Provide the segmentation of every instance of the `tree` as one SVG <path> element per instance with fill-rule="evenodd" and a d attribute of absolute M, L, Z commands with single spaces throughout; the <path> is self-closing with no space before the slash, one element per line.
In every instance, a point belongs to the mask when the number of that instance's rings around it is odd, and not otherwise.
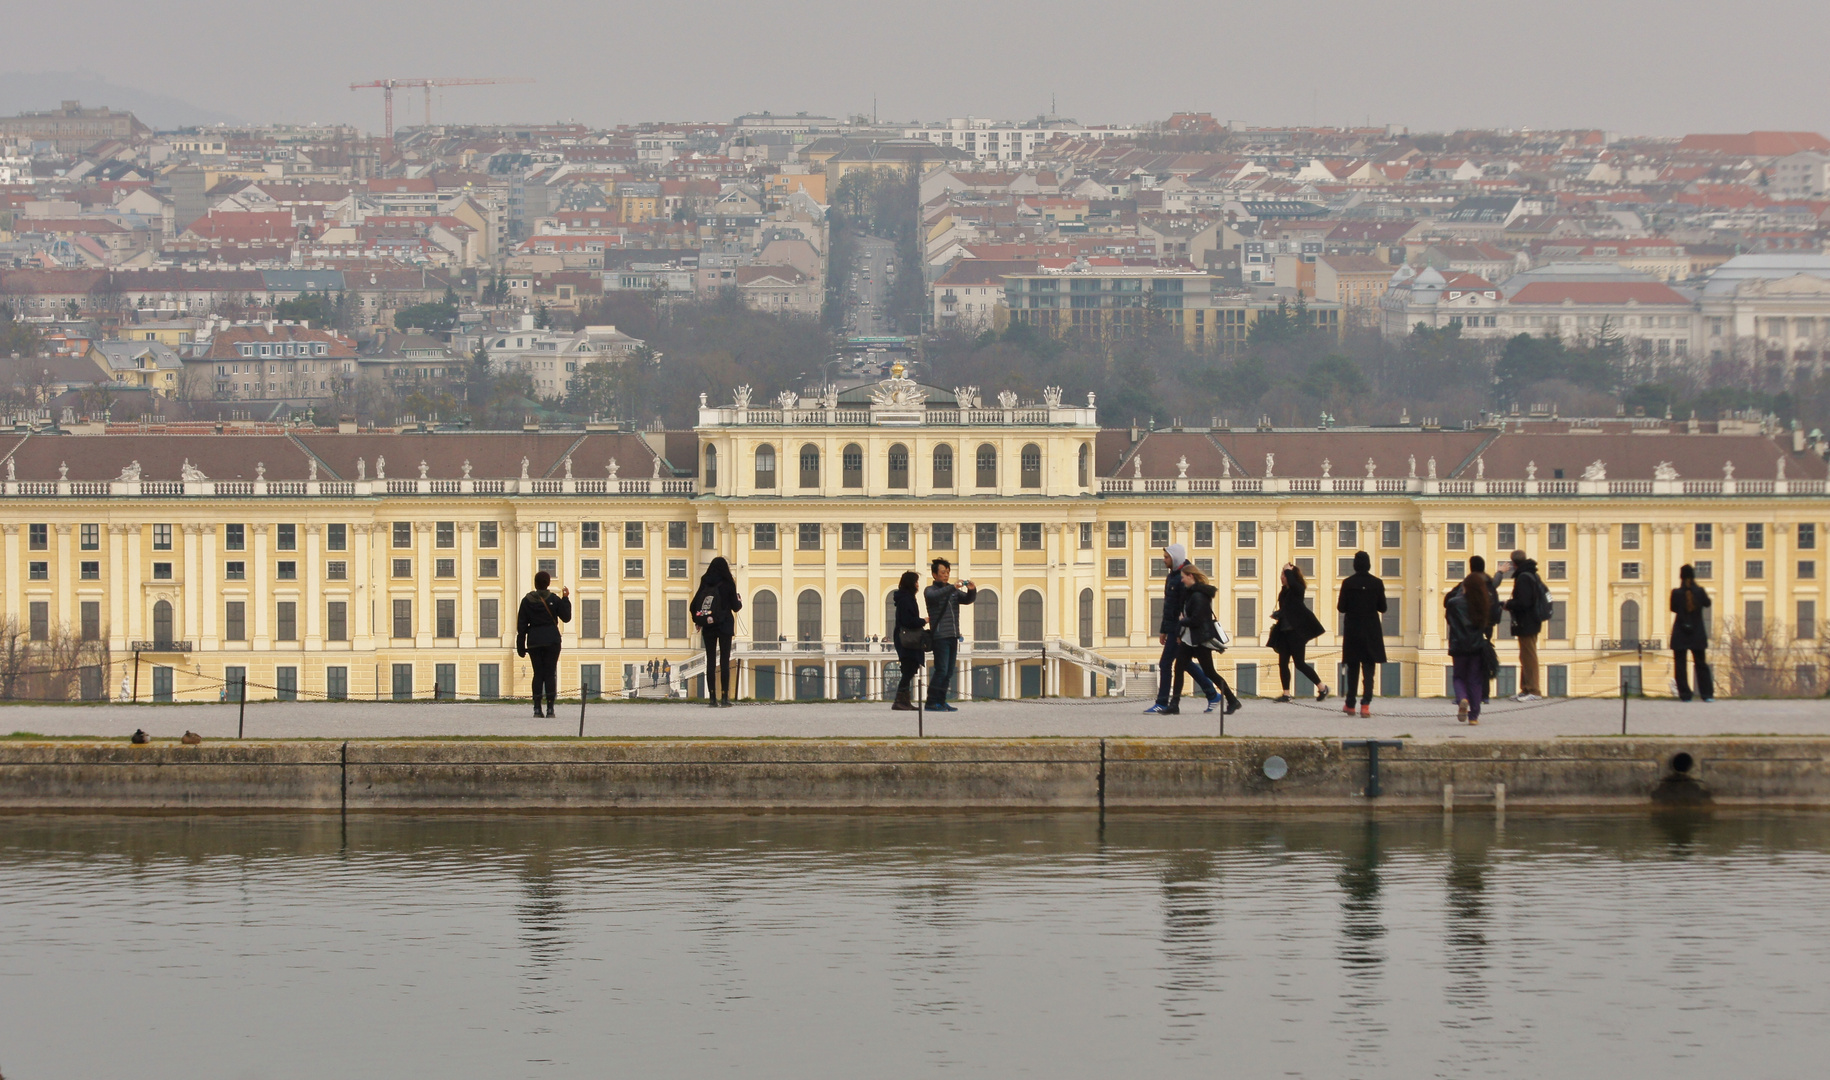
<path fill-rule="evenodd" d="M 336 321 L 335 303 L 326 291 L 320 294 L 304 293 L 291 299 L 282 301 L 274 306 L 275 319 L 307 322 L 316 327 L 331 327 Z"/>
<path fill-rule="evenodd" d="M 396 328 L 403 331 L 415 328 L 435 333 L 447 332 L 455 326 L 457 319 L 457 310 L 455 306 L 448 306 L 442 303 L 425 303 L 398 310 L 393 318 Z"/>
<path fill-rule="evenodd" d="M 552 319 L 547 305 L 543 301 L 537 305 L 535 313 L 535 326 L 540 329 L 549 329 L 552 324 Z"/>

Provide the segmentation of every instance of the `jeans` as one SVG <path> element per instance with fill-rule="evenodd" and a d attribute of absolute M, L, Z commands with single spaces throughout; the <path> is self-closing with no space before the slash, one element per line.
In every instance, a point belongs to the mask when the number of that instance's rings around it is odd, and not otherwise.
<path fill-rule="evenodd" d="M 1356 699 L 1355 693 L 1356 677 L 1361 681 L 1363 692 L 1359 697 L 1360 702 L 1369 704 L 1373 696 L 1374 677 L 1377 664 L 1370 661 L 1350 660 L 1345 662 L 1345 674 L 1342 689 L 1345 705 L 1350 708 L 1354 706 Z"/>
<path fill-rule="evenodd" d="M 1542 695 L 1543 691 L 1539 679 L 1539 664 L 1537 654 L 1538 633 L 1534 633 L 1527 635 L 1517 635 L 1519 654 L 1519 692 L 1523 694 Z"/>
<path fill-rule="evenodd" d="M 1219 677 L 1213 668 L 1212 649 L 1178 643 L 1179 647 L 1172 680 L 1171 696 L 1167 707 L 1179 706 L 1184 674 L 1191 676 L 1204 691 L 1210 701 L 1214 700 L 1218 693 L 1216 687 Z"/>
<path fill-rule="evenodd" d="M 936 637 L 933 643 L 933 673 L 926 697 L 928 707 L 932 708 L 944 704 L 956 674 L 959 639 Z"/>
<path fill-rule="evenodd" d="M 919 649 L 909 649 L 897 646 L 896 650 L 900 668 L 900 679 L 897 689 L 897 700 L 910 696 L 916 675 L 925 664 L 925 653 Z"/>
<path fill-rule="evenodd" d="M 532 667 L 532 696 L 535 707 L 539 707 L 543 693 L 547 708 L 551 712 L 557 694 L 556 679 L 557 664 L 561 649 L 560 645 L 529 647 L 527 651 Z"/>
<path fill-rule="evenodd" d="M 1453 675 L 1451 696 L 1459 701 L 1466 700 L 1470 706 L 1470 719 L 1479 719 L 1486 680 L 1483 657 L 1479 654 L 1452 656 Z"/>
<path fill-rule="evenodd" d="M 1279 672 L 1282 689 L 1287 695 L 1291 686 L 1291 676 L 1290 669 L 1292 665 L 1318 688 L 1325 685 L 1313 667 L 1305 660 L 1307 642 L 1294 644 L 1290 652 L 1279 652 Z"/>
<path fill-rule="evenodd" d="M 714 700 L 721 698 L 728 701 L 730 688 L 730 656 L 732 637 L 728 635 L 719 635 L 708 629 L 702 633 L 707 659 L 705 675 L 707 698 Z"/>
<path fill-rule="evenodd" d="M 1156 700 L 1157 705 L 1166 707 L 1170 701 L 1172 685 L 1179 682 L 1176 672 L 1177 664 L 1182 646 L 1179 640 L 1172 636 L 1164 644 L 1158 665 L 1159 685 Z"/>
<path fill-rule="evenodd" d="M 1688 677 L 1688 661 L 1693 659 L 1696 670 L 1696 693 L 1707 699 L 1713 698 L 1713 677 L 1706 660 L 1706 651 L 1703 647 L 1684 650 L 1674 650 L 1674 673 L 1680 701 L 1690 701 L 1694 695 Z M 1686 652 L 1691 655 L 1687 659 Z"/>

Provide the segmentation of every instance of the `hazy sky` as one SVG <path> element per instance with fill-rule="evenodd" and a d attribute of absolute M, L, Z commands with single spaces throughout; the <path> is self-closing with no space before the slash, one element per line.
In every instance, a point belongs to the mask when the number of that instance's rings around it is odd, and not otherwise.
<path fill-rule="evenodd" d="M 885 120 L 972 115 L 1019 119 L 1047 111 L 1053 94 L 1061 114 L 1087 122 L 1146 121 L 1189 109 L 1251 124 L 1396 122 L 1420 131 L 1472 126 L 1596 127 L 1626 133 L 1830 128 L 1830 79 L 1822 55 L 1830 36 L 1830 4 L 1820 0 L 1632 0 L 1426 0 L 1245 4 L 1214 0 L 1002 2 L 785 0 L 772 4 L 680 0 L 642 5 L 564 0 L 400 2 L 396 0 L 331 0 L 251 4 L 243 0 L 62 0 L 55 4 L 17 4 L 0 22 L 0 71 L 89 70 L 109 80 L 253 120 L 344 122 L 380 129 L 380 94 L 349 91 L 348 83 L 388 76 L 524 76 L 535 85 L 449 89 L 434 100 L 435 122 L 580 120 L 597 126 L 646 119 L 726 120 L 743 111 L 869 113 L 874 95 Z M 418 91 L 397 97 L 397 123 L 417 123 L 423 106 Z"/>

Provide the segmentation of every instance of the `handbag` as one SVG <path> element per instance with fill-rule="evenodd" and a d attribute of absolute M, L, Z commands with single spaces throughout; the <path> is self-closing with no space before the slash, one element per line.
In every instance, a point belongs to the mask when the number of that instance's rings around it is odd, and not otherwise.
<path fill-rule="evenodd" d="M 899 648 L 929 652 L 933 651 L 933 636 L 931 630 L 924 628 L 899 628 L 896 632 L 896 643 Z"/>

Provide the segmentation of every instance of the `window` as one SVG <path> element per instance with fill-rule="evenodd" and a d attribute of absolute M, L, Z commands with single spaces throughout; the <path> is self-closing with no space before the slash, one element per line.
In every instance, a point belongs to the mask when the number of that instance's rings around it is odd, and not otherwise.
<path fill-rule="evenodd" d="M 342 642 L 349 640 L 347 618 L 348 605 L 346 601 L 329 601 L 327 605 L 327 625 L 326 638 L 330 641 Z"/>
<path fill-rule="evenodd" d="M 1802 580 L 1815 580 L 1815 560 L 1798 560 L 1796 570 L 1796 577 Z"/>
<path fill-rule="evenodd" d="M 230 561 L 225 563 L 225 580 L 246 580 L 245 562 L 239 561 Z"/>
<path fill-rule="evenodd" d="M 974 524 L 974 550 L 998 550 L 998 525 L 994 523 L 979 522 Z"/>
<path fill-rule="evenodd" d="M 581 522 L 579 526 L 580 538 L 580 547 L 586 549 L 595 549 L 601 546 L 601 522 Z"/>
<path fill-rule="evenodd" d="M 864 474 L 863 451 L 858 444 L 852 443 L 846 445 L 841 452 L 842 476 L 842 487 L 849 489 L 859 489 L 863 487 Z"/>
<path fill-rule="evenodd" d="M 557 577 L 558 573 L 557 559 L 543 558 L 536 560 L 536 571 L 545 573 L 552 577 Z"/>
<path fill-rule="evenodd" d="M 1093 526 L 1092 522 L 1081 522 L 1078 527 L 1079 537 L 1079 548 L 1083 550 L 1089 550 L 1094 547 Z"/>
<path fill-rule="evenodd" d="M 1508 554 L 1514 549 L 1518 547 L 1517 536 L 1517 525 L 1513 523 L 1502 523 L 1497 526 L 1497 546 L 1504 554 Z"/>
<path fill-rule="evenodd" d="M 1744 602 L 1743 627 L 1744 636 L 1751 638 L 1757 638 L 1764 635 L 1764 600 L 1750 599 Z"/>
<path fill-rule="evenodd" d="M 1194 523 L 1193 533 L 1194 547 L 1199 548 L 1210 548 L 1214 546 L 1213 521 L 1199 521 Z"/>
<path fill-rule="evenodd" d="M 623 576 L 627 579 L 637 579 L 644 577 L 644 560 L 640 558 L 624 558 L 623 563 Z"/>
<path fill-rule="evenodd" d="M 1446 546 L 1448 550 L 1465 550 L 1467 545 L 1467 529 L 1465 523 L 1448 523 L 1445 528 L 1446 536 Z"/>
<path fill-rule="evenodd" d="M 1695 560 L 1693 566 L 1696 576 L 1700 580 L 1709 580 L 1713 578 L 1713 560 Z"/>
<path fill-rule="evenodd" d="M 580 560 L 579 578 L 584 579 L 596 579 L 601 578 L 601 560 L 594 558 Z"/>
<path fill-rule="evenodd" d="M 757 489 L 770 490 L 776 488 L 776 453 L 772 446 L 766 444 L 759 447 L 755 453 L 755 485 Z"/>
<path fill-rule="evenodd" d="M 411 639 L 413 635 L 412 628 L 412 600 L 407 598 L 397 598 L 392 601 L 392 637 L 396 639 Z"/>
<path fill-rule="evenodd" d="M 80 605 L 80 630 L 81 640 L 85 642 L 99 641 L 101 637 L 101 606 L 99 601 L 82 601 Z"/>
<path fill-rule="evenodd" d="M 1622 580 L 1639 580 L 1641 576 L 1641 563 L 1633 560 L 1620 563 L 1621 569 L 1620 575 Z"/>
<path fill-rule="evenodd" d="M 499 561 L 494 558 L 481 558 L 478 563 L 478 577 L 493 579 L 499 576 Z"/>
<path fill-rule="evenodd" d="M 277 524 L 276 529 L 276 551 L 297 551 L 297 524 Z"/>
<path fill-rule="evenodd" d="M 1126 601 L 1125 597 L 1108 597 L 1106 601 L 1106 637 L 1111 638 L 1123 638 L 1127 636 Z"/>
<path fill-rule="evenodd" d="M 1404 605 L 1395 597 L 1391 597 L 1387 610 L 1382 616 L 1382 637 L 1402 637 L 1402 620 L 1401 615 Z"/>
<path fill-rule="evenodd" d="M 841 550 L 864 550 L 864 527 L 862 523 L 842 523 L 841 528 Z"/>
<path fill-rule="evenodd" d="M 168 551 L 173 550 L 173 539 L 172 526 L 168 524 L 156 524 L 152 526 L 153 550 L 158 551 Z"/>
<path fill-rule="evenodd" d="M 760 590 L 753 596 L 751 605 L 752 613 L 753 640 L 758 643 L 773 643 L 779 639 L 779 612 L 777 598 L 773 592 L 766 590 Z"/>
<path fill-rule="evenodd" d="M 413 665 L 409 663 L 394 663 L 391 668 L 391 697 L 397 701 L 410 701 L 413 697 Z"/>
<path fill-rule="evenodd" d="M 1170 523 L 1166 521 L 1151 521 L 1150 526 L 1151 547 L 1158 549 L 1165 547 L 1171 542 L 1171 536 Z"/>
<path fill-rule="evenodd" d="M 245 601 L 228 601 L 225 605 L 225 639 L 231 641 L 246 641 Z"/>
<path fill-rule="evenodd" d="M 1764 580 L 1764 560 L 1747 560 L 1744 565 L 1744 577 L 1749 580 Z"/>
<path fill-rule="evenodd" d="M 643 522 L 637 521 L 624 522 L 623 535 L 623 546 L 627 548 L 638 549 L 645 546 L 645 527 Z"/>
<path fill-rule="evenodd" d="M 1292 560 L 1305 579 L 1313 580 L 1315 576 L 1315 557 L 1299 557 Z M 1305 598 L 1305 603 L 1310 603 L 1313 598 Z"/>
<path fill-rule="evenodd" d="M 581 599 L 580 606 L 580 636 L 589 639 L 596 639 L 602 637 L 601 613 L 602 603 L 598 598 Z"/>
<path fill-rule="evenodd" d="M 455 578 L 455 559 L 447 558 L 435 559 L 435 578 Z"/>
<path fill-rule="evenodd" d="M 456 538 L 455 522 L 445 521 L 434 523 L 435 548 L 450 549 L 456 547 L 455 536 Z"/>
<path fill-rule="evenodd" d="M 1258 532 L 1257 521 L 1243 521 L 1238 523 L 1238 546 L 1242 548 L 1253 548 L 1257 546 Z"/>
<path fill-rule="evenodd" d="M 667 546 L 671 549 L 682 550 L 688 548 L 688 523 L 684 521 L 669 521 L 667 525 Z"/>
<path fill-rule="evenodd" d="M 981 444 L 976 451 L 976 486 L 980 488 L 995 488 L 997 484 L 997 450 L 990 444 Z"/>
<path fill-rule="evenodd" d="M 1126 546 L 1126 523 L 1122 521 L 1107 522 L 1106 531 L 1106 547 L 1121 549 Z"/>
<path fill-rule="evenodd" d="M 410 578 L 412 574 L 412 559 L 393 559 L 391 567 L 393 578 Z"/>
<path fill-rule="evenodd" d="M 1040 550 L 1043 545 L 1043 528 L 1041 523 L 1023 523 L 1018 526 L 1019 544 L 1019 550 Z"/>
<path fill-rule="evenodd" d="M 298 576 L 297 569 L 297 562 L 293 560 L 284 560 L 276 562 L 276 576 L 278 580 L 297 580 Z"/>
<path fill-rule="evenodd" d="M 1807 641 L 1816 639 L 1817 610 L 1816 601 L 1808 599 L 1796 600 L 1796 615 L 1794 623 L 1794 639 Z"/>
<path fill-rule="evenodd" d="M 495 663 L 483 663 L 478 666 L 478 697 L 485 700 L 499 699 L 501 695 L 500 686 L 500 665 Z"/>
<path fill-rule="evenodd" d="M 81 561 L 79 568 L 80 580 L 98 581 L 100 577 L 100 562 L 96 560 Z"/>
<path fill-rule="evenodd" d="M 1745 526 L 1745 549 L 1750 550 L 1764 550 L 1765 531 L 1764 524 L 1753 523 Z"/>
<path fill-rule="evenodd" d="M 1337 546 L 1345 548 L 1354 548 L 1358 546 L 1358 523 L 1354 521 L 1338 521 L 1336 526 Z"/>
<path fill-rule="evenodd" d="M 1254 557 L 1242 557 L 1236 561 L 1236 577 L 1243 579 L 1252 579 L 1258 577 L 1258 560 Z"/>
<path fill-rule="evenodd" d="M 714 446 L 706 445 L 704 453 L 703 481 L 707 491 L 715 490 L 717 485 L 717 452 Z"/>
<path fill-rule="evenodd" d="M 1042 485 L 1042 456 L 1039 446 L 1033 443 L 1024 445 L 1020 452 L 1020 486 L 1025 489 L 1039 489 Z"/>
<path fill-rule="evenodd" d="M 955 550 L 955 526 L 951 523 L 937 523 L 932 526 L 932 537 L 931 546 L 938 550 Z"/>
<path fill-rule="evenodd" d="M 1551 560 L 1546 565 L 1546 580 L 1567 580 L 1568 574 L 1568 563 L 1563 560 Z"/>
<path fill-rule="evenodd" d="M 716 550 L 717 544 L 717 526 L 710 522 L 701 524 L 701 550 Z"/>
<path fill-rule="evenodd" d="M 757 523 L 753 529 L 754 545 L 755 550 L 765 550 L 772 551 L 777 549 L 777 526 L 772 523 Z"/>
<path fill-rule="evenodd" d="M 1398 521 L 1381 521 L 1381 547 L 1392 548 L 1400 547 L 1402 543 L 1402 523 Z"/>
<path fill-rule="evenodd" d="M 347 580 L 347 562 L 340 560 L 326 562 L 326 572 L 328 580 L 339 581 Z"/>
<path fill-rule="evenodd" d="M 499 543 L 499 526 L 497 522 L 490 521 L 478 523 L 478 546 L 482 549 L 495 549 Z"/>
<path fill-rule="evenodd" d="M 493 639 L 500 637 L 499 614 L 499 600 L 495 598 L 479 598 L 478 603 L 478 638 Z"/>
<path fill-rule="evenodd" d="M 1548 624 L 1548 640 L 1564 640 L 1568 639 L 1567 624 L 1567 601 L 1553 600 L 1551 617 Z"/>
<path fill-rule="evenodd" d="M 800 523 L 798 527 L 797 546 L 799 550 L 819 550 L 821 546 L 821 526 L 817 523 Z"/>
<path fill-rule="evenodd" d="M 279 601 L 276 605 L 276 629 L 275 638 L 279 641 L 298 641 L 297 622 L 297 604 L 293 601 Z"/>
<path fill-rule="evenodd" d="M 1349 576 L 1354 572 L 1352 565 L 1353 561 L 1352 557 L 1337 557 L 1337 576 L 1343 578 Z"/>
<path fill-rule="evenodd" d="M 895 490 L 906 490 L 909 486 L 909 452 L 905 445 L 898 443 L 891 446 L 887 454 L 888 476 L 888 487 Z"/>
<path fill-rule="evenodd" d="M 242 551 L 246 549 L 246 539 L 245 526 L 241 524 L 225 524 L 224 529 L 224 546 L 227 551 Z"/>
<path fill-rule="evenodd" d="M 1550 550 L 1568 550 L 1568 525 L 1561 523 L 1548 524 L 1547 531 L 1547 545 Z"/>
<path fill-rule="evenodd" d="M 544 549 L 557 548 L 557 523 L 550 521 L 537 522 L 536 529 L 537 547 Z"/>
<path fill-rule="evenodd" d="M 822 606 L 820 594 L 811 588 L 801 592 L 797 598 L 797 628 L 796 640 L 802 642 L 813 642 L 822 640 Z"/>
<path fill-rule="evenodd" d="M 1816 545 L 1817 529 L 1815 523 L 1800 523 L 1797 527 L 1797 538 L 1796 547 L 1800 550 L 1814 550 Z"/>
<path fill-rule="evenodd" d="M 48 551 L 48 524 L 29 524 L 28 529 L 28 549 L 34 551 Z"/>
<path fill-rule="evenodd" d="M 1459 580 L 1465 578 L 1467 573 L 1466 560 L 1450 560 L 1446 564 L 1445 577 L 1452 581 Z"/>
<path fill-rule="evenodd" d="M 456 620 L 456 599 L 442 599 L 435 600 L 435 637 L 441 639 L 452 639 L 457 637 Z"/>
<path fill-rule="evenodd" d="M 84 524 L 80 526 L 79 537 L 80 549 L 86 551 L 99 550 L 99 524 Z"/>
<path fill-rule="evenodd" d="M 1127 573 L 1127 560 L 1123 558 L 1107 558 L 1106 563 L 1106 576 L 1113 578 L 1124 578 Z"/>
<path fill-rule="evenodd" d="M 1621 529 L 1620 545 L 1622 550 L 1639 550 L 1641 541 L 1641 527 L 1637 524 L 1622 524 Z"/>
<path fill-rule="evenodd" d="M 818 489 L 820 485 L 820 453 L 818 448 L 812 444 L 805 444 L 801 449 L 799 455 L 799 485 L 801 489 Z"/>
<path fill-rule="evenodd" d="M 885 550 L 900 551 L 906 551 L 911 549 L 910 526 L 906 523 L 891 523 L 886 526 L 885 539 Z"/>
<path fill-rule="evenodd" d="M 1713 546 L 1713 524 L 1699 523 L 1693 526 L 1693 545 L 1696 550 L 1711 550 Z"/>
<path fill-rule="evenodd" d="M 392 547 L 399 549 L 412 548 L 412 526 L 410 522 L 393 522 L 392 527 Z"/>
<path fill-rule="evenodd" d="M 1315 522 L 1311 520 L 1297 520 L 1295 524 L 1295 546 L 1299 548 L 1313 548 L 1315 544 Z"/>
<path fill-rule="evenodd" d="M 680 558 L 669 558 L 667 562 L 667 577 L 674 579 L 683 579 L 688 577 L 688 563 L 686 559 Z"/>
<path fill-rule="evenodd" d="M 847 590 L 840 597 L 840 625 L 839 630 L 841 642 L 862 642 L 865 636 L 865 606 L 863 594 L 857 590 Z"/>
<path fill-rule="evenodd" d="M 1257 636 L 1257 597 L 1237 597 L 1235 603 L 1235 624 L 1233 631 L 1236 638 L 1251 638 Z"/>
<path fill-rule="evenodd" d="M 48 561 L 34 561 L 28 563 L 28 579 L 36 581 L 48 580 Z"/>
<path fill-rule="evenodd" d="M 973 618 L 973 641 L 994 644 L 1000 642 L 1000 616 L 998 595 L 989 588 L 978 591 L 975 603 L 972 608 Z"/>
<path fill-rule="evenodd" d="M 1380 577 L 1394 579 L 1401 577 L 1401 559 L 1397 557 L 1381 557 L 1380 562 Z"/>

